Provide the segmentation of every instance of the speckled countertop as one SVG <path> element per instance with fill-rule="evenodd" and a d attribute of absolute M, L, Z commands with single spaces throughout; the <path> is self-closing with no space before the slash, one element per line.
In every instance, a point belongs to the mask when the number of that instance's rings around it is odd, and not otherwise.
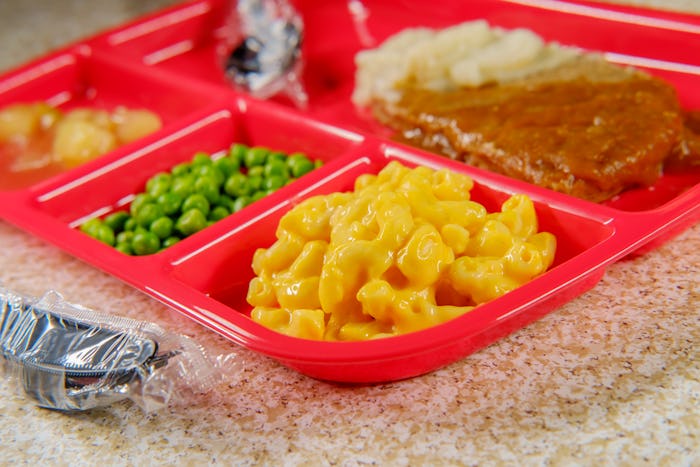
<path fill-rule="evenodd" d="M 700 465 L 700 225 L 695 225 L 652 252 L 613 264 L 593 289 L 535 323 L 465 359 L 427 375 L 395 383 L 357 387 L 336 385 L 310 379 L 255 353 L 238 348 L 132 288 L 7 223 L 0 221 L 0 283 L 33 296 L 55 288 L 71 301 L 108 312 L 152 321 L 171 331 L 190 336 L 214 356 L 229 357 L 235 364 L 222 367 L 228 379 L 205 394 L 190 396 L 185 403 L 147 414 L 128 401 L 79 415 L 66 415 L 33 407 L 6 378 L 0 379 L 0 465 L 283 465 L 657 465 L 680 466 Z M 172 2 L 164 0 L 38 1 L 3 0 L 0 4 L 0 69 L 8 68 L 55 47 Z M 698 0 L 631 2 L 700 12 Z"/>

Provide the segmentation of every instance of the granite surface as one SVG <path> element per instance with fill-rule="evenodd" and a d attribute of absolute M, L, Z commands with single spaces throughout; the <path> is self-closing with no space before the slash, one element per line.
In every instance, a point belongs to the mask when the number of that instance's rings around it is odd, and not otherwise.
<path fill-rule="evenodd" d="M 700 466 L 700 225 L 695 225 L 653 251 L 614 263 L 594 288 L 535 323 L 469 357 L 427 375 L 395 383 L 363 386 L 337 385 L 310 379 L 269 359 L 235 346 L 128 286 L 7 223 L 0 220 L 0 283 L 33 296 L 55 288 L 68 300 L 107 312 L 155 322 L 170 331 L 190 336 L 220 362 L 221 379 L 207 392 L 190 394 L 162 410 L 146 413 L 130 401 L 70 416 L 31 406 L 9 378 L 0 378 L 0 465 L 529 465 Z M 0 69 L 8 68 L 55 47 L 172 2 L 124 0 L 30 2 L 3 0 L 0 4 Z M 634 3 L 700 12 L 700 1 L 660 1 Z"/>

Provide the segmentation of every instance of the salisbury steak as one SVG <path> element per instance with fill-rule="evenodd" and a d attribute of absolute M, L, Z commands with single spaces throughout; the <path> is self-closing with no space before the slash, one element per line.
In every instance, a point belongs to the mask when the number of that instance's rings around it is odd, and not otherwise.
<path fill-rule="evenodd" d="M 675 166 L 698 165 L 700 138 L 691 118 L 681 110 L 674 87 L 639 70 L 608 63 L 602 56 L 545 42 L 531 31 L 491 28 L 483 21 L 472 21 L 441 30 L 407 29 L 390 38 L 378 48 L 358 52 L 356 84 L 353 100 L 358 106 L 369 107 L 377 119 L 398 132 L 397 137 L 408 143 L 511 177 L 592 201 L 606 200 L 628 188 L 653 184 L 661 174 L 665 160 Z"/>
<path fill-rule="evenodd" d="M 683 130 L 683 120 L 674 89 L 666 83 L 647 75 L 589 59 L 582 59 L 563 65 L 558 69 L 512 82 L 436 92 L 418 88 L 405 87 L 398 102 L 374 102 L 372 106 L 376 116 L 386 124 L 400 131 L 401 137 L 407 142 L 477 166 L 575 196 L 595 201 L 605 200 L 629 187 L 652 184 L 661 173 L 663 162 L 678 144 Z M 612 67 L 607 73 L 589 74 L 602 68 Z"/>

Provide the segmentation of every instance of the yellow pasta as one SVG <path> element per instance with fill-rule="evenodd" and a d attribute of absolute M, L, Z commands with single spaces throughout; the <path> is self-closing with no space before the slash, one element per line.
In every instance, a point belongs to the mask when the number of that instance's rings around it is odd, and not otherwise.
<path fill-rule="evenodd" d="M 450 320 L 521 285 L 546 271 L 555 258 L 556 240 L 552 233 L 538 232 L 538 222 L 532 201 L 526 195 L 514 195 L 503 204 L 500 212 L 488 213 L 485 207 L 469 199 L 473 183 L 470 177 L 456 172 L 419 167 L 411 169 L 394 160 L 376 175 L 362 175 L 356 180 L 354 191 L 313 197 L 302 202 L 282 217 L 276 233 L 277 241 L 268 248 L 255 251 L 252 267 L 256 276 L 250 281 L 247 299 L 252 308 L 251 316 L 254 321 L 284 334 L 308 339 L 339 340 L 365 340 L 412 332 Z"/>

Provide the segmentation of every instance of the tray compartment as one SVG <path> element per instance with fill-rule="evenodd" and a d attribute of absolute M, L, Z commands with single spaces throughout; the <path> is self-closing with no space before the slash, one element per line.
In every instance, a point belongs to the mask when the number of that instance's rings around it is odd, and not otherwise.
<path fill-rule="evenodd" d="M 70 170 L 62 170 L 58 167 L 43 178 L 31 172 L 18 173 L 18 177 L 26 178 L 28 185 L 40 184 L 56 176 L 59 184 L 73 173 L 78 173 L 97 169 L 100 165 L 126 151 L 132 150 L 145 142 L 167 134 L 169 127 L 182 118 L 219 99 L 204 88 L 184 86 L 177 81 L 157 76 L 148 68 L 113 60 L 103 54 L 93 54 L 90 48 L 85 46 L 76 46 L 21 69 L 0 80 L 0 107 L 21 103 L 45 102 L 66 111 L 84 107 L 111 111 L 120 106 L 132 109 L 147 109 L 157 114 L 163 123 L 161 129 L 137 141 L 122 146 L 110 152 Z"/>
<path fill-rule="evenodd" d="M 179 74 L 197 78 L 216 84 L 225 84 L 225 80 L 217 61 L 216 52 L 216 45 L 221 35 L 221 28 L 228 15 L 225 6 L 226 2 L 199 0 L 184 3 L 143 19 L 92 38 L 91 45 L 97 49 L 105 49 L 122 56 L 128 61 L 171 70 Z"/>
<path fill-rule="evenodd" d="M 399 149 L 378 147 L 372 153 L 363 149 L 347 158 L 338 161 L 337 169 L 282 202 L 248 214 L 244 223 L 241 218 L 233 229 L 220 236 L 193 254 L 173 261 L 172 277 L 229 307 L 248 315 L 251 307 L 245 301 L 248 284 L 253 276 L 251 265 L 253 254 L 256 249 L 269 247 L 275 240 L 275 231 L 281 217 L 299 202 L 311 196 L 352 190 L 357 176 L 366 173 L 377 173 L 391 160 L 397 160 L 407 166 L 425 165 L 434 168 L 444 167 L 469 174 L 475 181 L 472 199 L 484 205 L 491 212 L 500 210 L 501 203 L 518 190 L 498 183 L 482 172 L 471 170 L 466 166 L 429 155 L 422 157 Z M 575 212 L 565 207 L 549 204 L 546 194 L 536 192 L 528 193 L 533 199 L 540 222 L 540 229 L 551 232 L 558 238 L 558 248 L 553 268 L 560 266 L 609 239 L 614 233 L 615 229 L 607 223 L 604 214 Z"/>
<path fill-rule="evenodd" d="M 216 94 L 203 88 L 191 88 L 165 76 L 155 74 L 148 68 L 113 59 L 103 54 L 95 53 L 88 46 L 78 46 L 57 54 L 8 75 L 0 81 L 0 106 L 25 102 L 44 101 L 68 111 L 77 107 L 87 107 L 110 110 L 120 106 L 149 109 L 159 115 L 165 127 L 183 116 L 216 100 Z"/>
<path fill-rule="evenodd" d="M 300 151 L 306 153 L 311 159 L 318 159 L 328 164 L 362 142 L 362 137 L 353 133 L 340 131 L 303 118 L 294 118 L 294 123 L 290 122 L 292 115 L 269 108 L 251 106 L 244 100 L 238 99 L 226 104 L 212 106 L 192 116 L 165 136 L 96 168 L 51 189 L 42 191 L 31 201 L 35 210 L 55 218 L 74 228 L 89 218 L 104 216 L 119 209 L 126 209 L 136 194 L 143 191 L 147 180 L 158 172 L 166 172 L 179 163 L 191 160 L 195 153 L 202 151 L 214 156 L 223 155 L 234 142 L 242 143 L 251 146 L 263 146 L 288 153 Z M 236 223 L 236 217 L 256 204 L 284 199 L 295 190 L 294 185 L 311 176 L 312 172 L 225 219 L 220 223 L 231 222 Z M 205 231 L 201 231 L 179 243 L 184 244 Z"/>

